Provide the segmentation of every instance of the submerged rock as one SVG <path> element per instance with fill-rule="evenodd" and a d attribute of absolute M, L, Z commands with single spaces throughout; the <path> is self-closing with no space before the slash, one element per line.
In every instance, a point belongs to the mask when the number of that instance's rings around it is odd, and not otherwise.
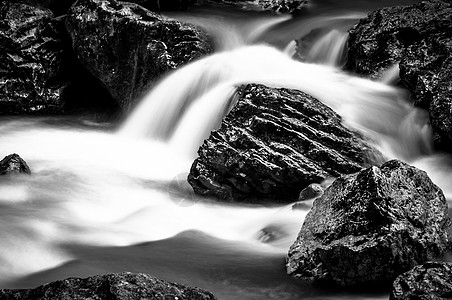
<path fill-rule="evenodd" d="M 170 21 L 133 3 L 120 2 L 113 0 L 79 0 L 70 10 L 66 22 L 68 30 L 72 38 L 73 47 L 80 61 L 108 90 L 121 107 L 127 109 L 136 98 L 140 96 L 163 74 L 210 52 L 211 48 L 206 35 L 193 26 L 174 21 Z"/>
<path fill-rule="evenodd" d="M 437 144 L 452 145 L 452 83 L 450 79 L 452 74 L 452 2 L 443 0 L 428 0 L 409 6 L 399 6 L 380 9 L 372 13 L 366 18 L 361 20 L 350 32 L 348 44 L 348 60 L 346 65 L 347 69 L 374 77 L 379 77 L 389 69 L 392 65 L 400 63 L 400 77 L 402 84 L 410 90 L 414 104 L 429 110 L 432 126 L 435 132 Z"/>
<path fill-rule="evenodd" d="M 362 284 L 385 283 L 391 281 L 398 275 L 443 253 L 449 245 L 450 239 L 446 230 L 450 225 L 446 200 L 440 188 L 433 184 L 425 172 L 400 161 L 392 160 L 379 167 L 374 166 L 354 174 L 341 177 L 330 186 L 321 197 L 314 201 L 314 205 L 306 218 L 296 241 L 289 250 L 287 261 L 287 272 L 294 277 L 331 281 L 344 286 L 352 286 Z"/>
<path fill-rule="evenodd" d="M 31 172 L 27 164 L 19 155 L 14 153 L 5 157 L 5 158 L 0 161 L 0 175 L 17 174 L 30 174 Z"/>
<path fill-rule="evenodd" d="M 375 151 L 356 134 L 342 126 L 340 116 L 318 100 L 298 90 L 270 88 L 262 85 L 250 84 L 240 88 L 238 92 L 239 98 L 236 104 L 222 122 L 221 127 L 212 133 L 198 150 L 199 157 L 193 163 L 188 179 L 195 192 L 202 195 L 212 195 L 227 201 L 253 201 L 257 199 L 261 201 L 295 202 L 301 190 L 312 183 L 320 182 L 327 178 L 356 172 L 375 159 Z"/>
<path fill-rule="evenodd" d="M 63 108 L 63 91 L 66 84 L 63 74 L 63 46 L 52 23 L 53 14 L 50 10 L 23 3 L 11 1 L 0 1 L 0 114 L 35 113 L 52 113 L 61 112 Z"/>
<path fill-rule="evenodd" d="M 390 296 L 390 300 L 430 300 L 434 299 L 438 300 L 443 299 L 451 299 L 452 295 L 452 263 L 448 262 L 429 262 L 415 267 L 409 271 L 397 277 L 393 284 L 392 292 Z"/>
<path fill-rule="evenodd" d="M 120 273 L 94 276 L 82 279 L 80 278 L 70 278 L 54 282 L 40 286 L 34 289 L 24 290 L 0 290 L 0 298 L 6 300 L 37 300 L 35 299 L 47 300 L 62 299 L 60 300 L 94 299 L 102 300 L 117 299 L 125 300 L 140 299 L 151 299 L 156 300 L 169 299 L 192 300 L 202 300 L 217 299 L 214 295 L 207 291 L 197 288 L 175 283 L 169 283 L 149 275 L 145 274 L 124 273 Z"/>

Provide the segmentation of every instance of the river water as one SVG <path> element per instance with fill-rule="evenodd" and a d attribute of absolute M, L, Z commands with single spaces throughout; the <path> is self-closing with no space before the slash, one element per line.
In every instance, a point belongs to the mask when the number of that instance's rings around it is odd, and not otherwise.
<path fill-rule="evenodd" d="M 253 5 L 238 9 L 233 5 L 220 9 L 211 3 L 195 8 L 189 12 L 168 14 L 168 17 L 196 24 L 206 29 L 215 37 L 216 53 L 169 74 L 139 102 L 135 109 L 122 121 L 102 123 L 87 117 L 13 117 L 0 119 L 0 156 L 18 152 L 28 163 L 33 175 L 0 179 L 0 288 L 30 288 L 47 282 L 72 276 L 82 277 L 101 273 L 127 271 L 148 273 L 170 281 L 175 281 L 208 289 L 222 299 L 387 299 L 387 290 L 349 291 L 292 279 L 285 274 L 284 258 L 290 245 L 295 239 L 308 210 L 292 210 L 290 205 L 266 207 L 261 206 L 224 204 L 195 196 L 185 179 L 200 144 L 219 123 L 235 101 L 234 92 L 238 85 L 249 83 L 262 83 L 270 86 L 300 89 L 318 98 L 340 114 L 345 125 L 364 134 L 389 158 L 399 158 L 426 170 L 434 182 L 442 188 L 448 200 L 452 199 L 451 156 L 433 152 L 431 141 L 431 131 L 426 113 L 411 106 L 408 93 L 392 85 L 398 79 L 395 67 L 379 82 L 360 78 L 340 71 L 348 28 L 369 11 L 385 4 L 408 4 L 413 1 L 386 1 L 377 3 L 362 0 L 347 6 L 342 1 L 318 1 L 307 13 L 294 18 L 255 11 Z M 293 39 L 307 35 L 301 62 L 291 58 L 296 55 Z"/>

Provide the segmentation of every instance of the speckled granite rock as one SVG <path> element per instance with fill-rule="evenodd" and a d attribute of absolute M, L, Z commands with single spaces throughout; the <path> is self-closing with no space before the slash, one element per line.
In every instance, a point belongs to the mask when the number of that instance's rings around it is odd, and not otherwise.
<path fill-rule="evenodd" d="M 390 300 L 444 300 L 452 298 L 452 263 L 448 262 L 429 262 L 415 267 L 409 271 L 397 277 L 393 284 L 393 288 L 390 296 Z"/>
<path fill-rule="evenodd" d="M 287 272 L 292 276 L 333 282 L 345 286 L 354 286 L 364 284 L 387 283 L 393 280 L 398 275 L 443 253 L 449 245 L 450 238 L 446 230 L 450 225 L 446 200 L 440 188 L 433 184 L 425 172 L 400 161 L 392 160 L 379 167 L 371 167 L 355 174 L 340 177 L 324 192 L 323 196 L 315 200 L 313 207 L 306 218 L 296 241 L 290 248 L 287 260 Z"/>

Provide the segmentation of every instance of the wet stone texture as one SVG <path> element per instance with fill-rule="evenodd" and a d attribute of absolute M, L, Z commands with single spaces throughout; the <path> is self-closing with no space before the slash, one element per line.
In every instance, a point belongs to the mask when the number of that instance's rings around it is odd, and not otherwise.
<path fill-rule="evenodd" d="M 193 26 L 175 21 L 170 21 L 134 3 L 119 2 L 114 0 L 79 0 L 69 11 L 66 24 L 72 39 L 72 44 L 78 58 L 87 70 L 97 78 L 107 89 L 112 96 L 123 109 L 127 110 L 135 100 L 151 87 L 154 82 L 167 72 L 211 52 L 212 50 L 207 36 L 202 32 Z"/>
<path fill-rule="evenodd" d="M 31 172 L 27 164 L 19 155 L 14 153 L 5 157 L 5 158 L 0 161 L 0 175 L 17 174 L 30 174 Z"/>
<path fill-rule="evenodd" d="M 63 110 L 63 93 L 66 83 L 63 73 L 63 46 L 53 20 L 53 15 L 50 10 L 23 3 L 12 1 L 0 1 L 0 114 L 15 114 L 58 113 Z"/>
<path fill-rule="evenodd" d="M 390 300 L 433 300 L 452 299 L 452 263 L 444 262 L 428 262 L 426 263 L 415 267 L 409 271 L 397 277 L 393 284 L 393 288 L 390 296 Z"/>
<path fill-rule="evenodd" d="M 315 200 L 313 207 L 306 217 L 296 241 L 290 248 L 287 260 L 287 273 L 295 277 L 334 282 L 343 286 L 355 286 L 363 284 L 389 283 L 397 276 L 415 266 L 441 255 L 449 247 L 450 239 L 446 229 L 451 225 L 447 212 L 448 208 L 443 192 L 429 178 L 425 172 L 400 161 L 392 160 L 379 167 L 371 167 L 354 174 L 340 177 L 324 192 L 323 196 Z"/>
<path fill-rule="evenodd" d="M 340 116 L 318 100 L 300 91 L 280 88 L 271 88 L 261 85 L 251 84 L 239 88 L 237 102 L 222 122 L 221 127 L 213 132 L 198 150 L 198 157 L 192 165 L 188 180 L 197 194 L 214 196 L 225 201 L 249 201 L 292 202 L 296 201 L 301 190 L 312 183 L 318 183 L 329 177 L 334 177 L 359 171 L 364 166 L 375 161 L 378 154 L 357 134 L 342 126 Z"/>
<path fill-rule="evenodd" d="M 348 58 L 346 69 L 378 78 L 394 64 L 399 63 L 401 82 L 411 93 L 414 104 L 428 110 L 435 135 L 435 143 L 444 149 L 451 150 L 452 140 L 452 19 L 452 2 L 443 0 L 428 0 L 409 6 L 399 6 L 380 9 L 370 14 L 351 30 L 348 43 Z"/>
<path fill-rule="evenodd" d="M 57 299 L 62 300 L 76 300 L 85 299 L 108 300 L 116 299 L 121 300 L 150 299 L 148 300 L 213 300 L 217 298 L 209 292 L 204 290 L 175 283 L 170 283 L 146 274 L 121 273 L 88 277 L 83 279 L 79 278 L 70 278 L 54 282 L 40 286 L 34 289 L 24 290 L 0 290 L 0 299 L 7 300 L 53 300 Z"/>

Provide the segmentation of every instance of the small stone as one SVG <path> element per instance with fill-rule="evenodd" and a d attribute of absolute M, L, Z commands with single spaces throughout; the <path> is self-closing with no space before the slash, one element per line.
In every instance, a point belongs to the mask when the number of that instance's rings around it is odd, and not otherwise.
<path fill-rule="evenodd" d="M 31 172 L 26 162 L 17 154 L 12 154 L 7 156 L 2 160 L 0 162 L 0 175 L 19 174 L 31 174 Z"/>

